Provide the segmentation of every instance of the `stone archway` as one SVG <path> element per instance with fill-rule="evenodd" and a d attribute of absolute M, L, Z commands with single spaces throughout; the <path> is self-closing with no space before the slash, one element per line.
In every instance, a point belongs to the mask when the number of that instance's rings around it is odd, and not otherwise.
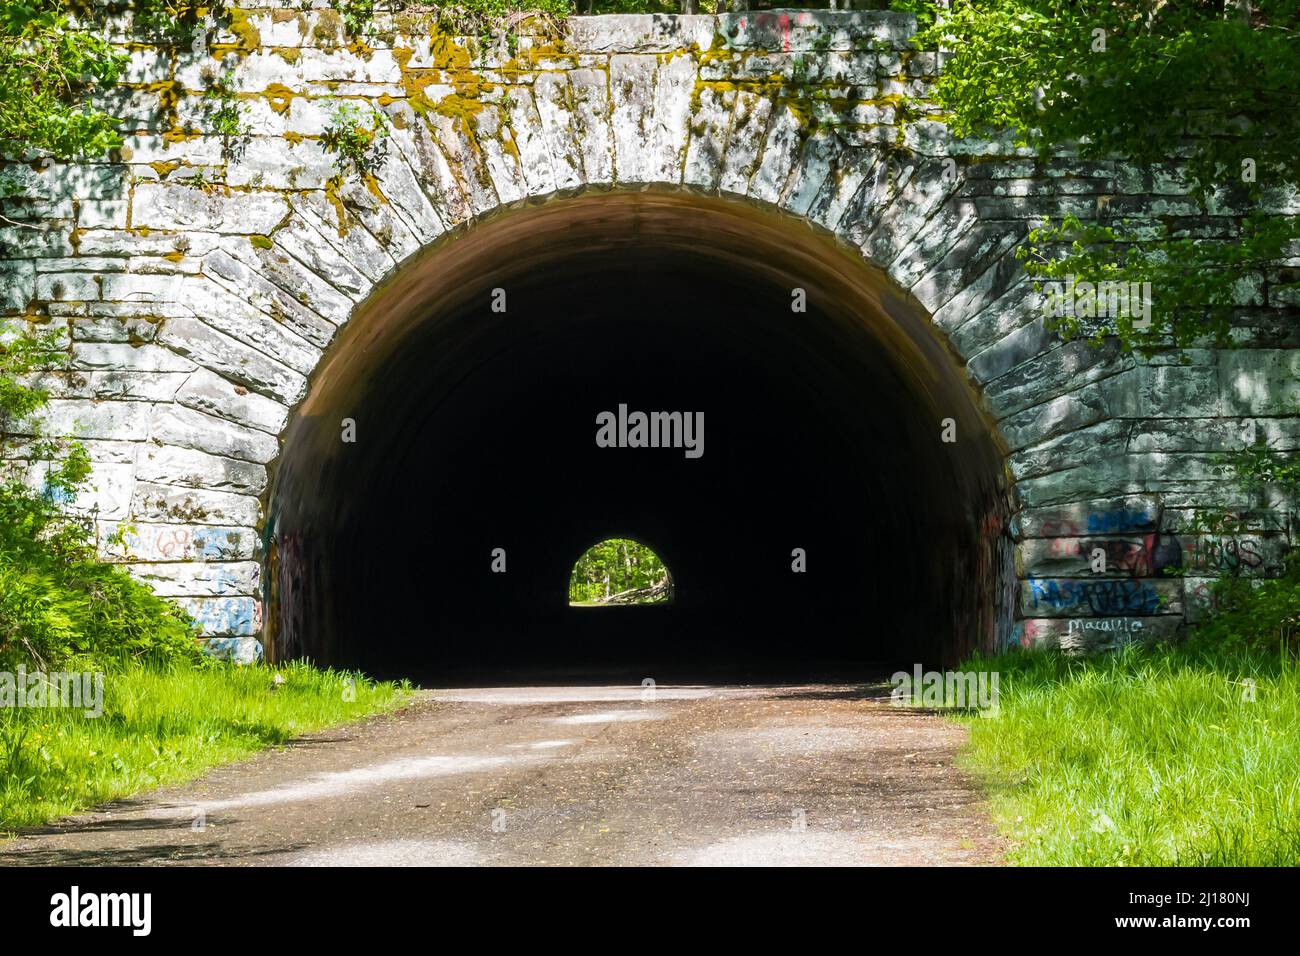
<path fill-rule="evenodd" d="M 716 636 L 734 625 L 747 647 L 779 652 L 768 629 L 799 629 L 803 655 L 949 662 L 1012 640 L 1014 576 L 1007 525 L 1012 506 L 1003 447 L 958 361 L 917 303 L 852 249 L 798 217 L 745 200 L 685 190 L 596 190 L 500 210 L 417 255 L 364 302 L 324 358 L 288 430 L 271 495 L 265 536 L 274 572 L 267 581 L 271 653 L 375 669 L 369 641 L 408 663 L 463 656 L 457 642 L 572 640 L 578 622 L 558 618 L 569 555 L 612 526 L 660 541 L 679 585 L 672 629 Z M 713 455 L 597 449 L 593 424 L 601 409 L 619 407 L 620 397 L 683 410 L 712 422 Z M 507 575 L 493 575 L 488 556 L 499 548 L 510 559 Z M 795 546 L 814 564 L 804 578 L 790 570 Z M 725 567 L 742 553 L 744 573 Z"/>
<path fill-rule="evenodd" d="M 1191 508 L 1242 505 L 1207 462 L 1227 428 L 1281 428 L 1297 353 L 1267 335 L 1267 320 L 1243 329 L 1243 349 L 1145 363 L 1052 336 L 1013 252 L 1032 223 L 1069 212 L 1098 222 L 1121 213 L 1131 224 L 1201 214 L 1200 207 L 1119 163 L 1030 157 L 1004 140 L 954 140 L 934 118 L 901 119 L 899 97 L 924 98 L 941 60 L 909 49 L 910 16 L 868 12 L 574 18 L 561 37 L 523 36 L 519 49 L 488 49 L 391 22 L 371 46 L 345 45 L 328 13 L 276 6 L 240 12 L 234 33 L 214 32 L 206 52 L 153 50 L 126 19 L 109 31 L 133 58 L 126 85 L 112 94 L 128 131 L 127 146 L 107 163 L 6 165 L 25 197 L 19 213 L 38 227 L 0 230 L 0 309 L 67 330 L 70 371 L 52 377 L 47 431 L 89 441 L 97 487 L 79 503 L 96 511 L 103 548 L 197 615 L 215 650 L 251 655 L 263 630 L 262 544 L 271 472 L 294 408 L 333 374 L 317 366 L 376 289 L 441 241 L 463 245 L 520 204 L 644 188 L 687 190 L 790 214 L 827 232 L 907 300 L 949 362 L 974 388 L 1015 483 L 1017 573 L 997 604 L 1009 617 L 1018 580 L 1020 624 L 992 628 L 1028 642 L 1106 643 L 1138 633 L 1169 634 L 1193 613 L 1220 550 L 1201 533 L 1182 533 Z M 340 99 L 381 109 L 392 126 L 388 159 L 372 176 L 340 178 L 319 137 Z M 221 138 L 202 131 L 203 92 L 215 71 L 228 71 L 252 132 L 238 158 L 223 159 Z M 1249 530 L 1249 551 L 1274 562 L 1286 530 L 1269 519 Z M 1124 558 L 1102 578 L 1092 578 L 1084 556 L 1097 544 Z M 1172 535 L 1191 577 L 1167 579 Z M 1236 214 L 1223 211 L 1205 227 L 1232 230 Z M 1249 302 L 1257 319 L 1287 303 Z M 283 541 L 277 562 L 302 545 Z"/>

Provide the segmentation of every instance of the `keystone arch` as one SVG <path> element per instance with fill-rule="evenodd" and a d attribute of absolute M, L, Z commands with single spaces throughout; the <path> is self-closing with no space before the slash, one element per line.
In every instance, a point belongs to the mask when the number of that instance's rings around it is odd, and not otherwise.
<path fill-rule="evenodd" d="M 326 355 L 287 431 L 268 505 L 268 650 L 273 654 L 396 673 L 473 664 L 656 664 L 691 661 L 948 661 L 1008 639 L 1016 584 L 1006 528 L 1011 509 L 1003 447 L 955 355 L 916 301 L 829 232 L 774 206 L 682 189 L 646 188 L 555 196 L 494 211 L 418 253 L 363 302 Z M 566 588 L 573 554 L 610 535 L 645 539 L 675 572 L 676 592 L 672 607 L 584 612 L 567 607 Z M 694 461 L 676 449 L 597 449 L 595 416 L 619 406 L 704 412 L 704 453 Z M 498 546 L 506 553 L 505 573 L 493 573 L 490 556 Z M 807 572 L 791 570 L 796 546 L 807 554 Z M 343 422 L 355 423 L 357 442 L 342 441 Z M 796 288 L 808 310 L 792 310 Z M 956 441 L 941 440 L 946 419 Z"/>

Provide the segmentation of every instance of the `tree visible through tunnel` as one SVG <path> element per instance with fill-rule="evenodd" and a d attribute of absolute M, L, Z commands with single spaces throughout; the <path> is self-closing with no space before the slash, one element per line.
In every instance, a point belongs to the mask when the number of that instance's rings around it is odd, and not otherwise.
<path fill-rule="evenodd" d="M 958 363 L 915 304 L 856 256 L 798 220 L 736 202 L 654 191 L 584 196 L 503 212 L 430 249 L 363 305 L 330 352 L 288 434 L 269 506 L 267 579 L 271 654 L 422 677 L 472 668 L 493 675 L 518 667 L 650 669 L 669 665 L 802 670 L 824 661 L 846 664 L 941 662 L 992 642 L 1010 613 L 1003 456 Z M 610 535 L 652 542 L 677 588 L 670 603 L 592 613 L 565 599 L 575 555 Z M 636 411 L 681 413 L 675 439 L 633 441 L 631 415 Z M 345 418 L 356 424 L 353 443 L 340 438 Z"/>
<path fill-rule="evenodd" d="M 623 538 L 599 542 L 586 550 L 574 565 L 569 581 L 569 605 L 577 606 L 637 605 L 663 603 L 671 599 L 673 584 L 667 568 L 657 554 L 647 546 L 634 540 Z M 715 559 L 723 559 L 723 547 L 715 547 Z"/>

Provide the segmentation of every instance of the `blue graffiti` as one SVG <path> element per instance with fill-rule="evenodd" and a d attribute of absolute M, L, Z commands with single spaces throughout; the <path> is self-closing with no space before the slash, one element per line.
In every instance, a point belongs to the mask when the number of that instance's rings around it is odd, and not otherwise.
<path fill-rule="evenodd" d="M 1055 609 L 1086 609 L 1096 615 L 1155 614 L 1163 607 L 1164 600 L 1154 587 L 1140 580 L 1128 579 L 1113 579 L 1090 581 L 1042 579 L 1031 577 L 1029 581 L 1031 588 L 1031 601 L 1034 608 L 1045 606 Z"/>
<path fill-rule="evenodd" d="M 1150 525 L 1151 519 L 1148 510 L 1139 510 L 1118 509 L 1118 510 L 1093 512 L 1088 515 L 1088 533 L 1109 533 L 1116 534 L 1145 529 Z"/>
<path fill-rule="evenodd" d="M 187 606 L 188 613 L 201 625 L 202 631 L 205 635 L 224 635 L 251 636 L 257 633 L 257 611 L 255 598 L 250 597 L 222 598 L 197 601 Z"/>

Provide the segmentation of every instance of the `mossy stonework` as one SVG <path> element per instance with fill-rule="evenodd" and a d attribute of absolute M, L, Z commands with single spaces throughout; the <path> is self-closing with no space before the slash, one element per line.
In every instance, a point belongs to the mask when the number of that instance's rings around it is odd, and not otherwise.
<path fill-rule="evenodd" d="M 558 35 L 528 34 L 492 45 L 377 15 L 374 33 L 357 42 L 320 0 L 237 10 L 193 49 L 153 48 L 121 20 L 111 34 L 131 55 L 126 85 L 102 94 L 104 106 L 122 118 L 127 145 L 102 162 L 9 162 L 0 172 L 21 194 L 0 202 L 4 216 L 30 225 L 0 227 L 0 310 L 65 332 L 70 369 L 50 374 L 46 432 L 81 437 L 95 462 L 94 489 L 76 504 L 94 510 L 104 550 L 199 619 L 214 651 L 247 659 L 261 654 L 272 481 L 285 431 L 352 316 L 411 261 L 435 256 L 478 222 L 539 204 L 658 189 L 727 197 L 775 215 L 799 217 L 913 304 L 972 391 L 1004 456 L 1012 510 L 986 530 L 1006 542 L 1006 566 L 988 584 L 1015 597 L 985 644 L 1108 646 L 1141 636 L 1168 637 L 1207 609 L 1215 575 L 1273 571 L 1290 539 L 1290 518 L 1267 499 L 1246 497 L 1214 471 L 1214 455 L 1260 437 L 1292 449 L 1300 439 L 1296 303 L 1265 274 L 1240 293 L 1236 350 L 1195 348 L 1142 358 L 1059 338 L 1045 326 L 1039 298 L 1013 255 L 1033 224 L 1072 213 L 1084 220 L 1171 225 L 1178 235 L 1235 236 L 1244 210 L 1198 207 L 1173 168 L 1146 170 L 1059 154 L 1042 161 L 1004 139 L 953 139 L 925 97 L 942 57 L 909 49 L 913 18 L 893 13 L 798 11 L 711 16 L 611 16 L 569 19 Z M 387 120 L 387 154 L 372 174 L 341 173 L 320 138 L 341 102 L 378 110 Z M 204 92 L 220 77 L 236 95 L 245 132 L 236 151 L 205 126 Z M 1232 512 L 1236 526 L 1212 535 L 1197 529 L 1198 509 Z M 1273 197 L 1275 208 L 1300 212 L 1295 196 Z M 1097 548 L 1108 556 L 1104 574 L 1090 566 Z"/>

